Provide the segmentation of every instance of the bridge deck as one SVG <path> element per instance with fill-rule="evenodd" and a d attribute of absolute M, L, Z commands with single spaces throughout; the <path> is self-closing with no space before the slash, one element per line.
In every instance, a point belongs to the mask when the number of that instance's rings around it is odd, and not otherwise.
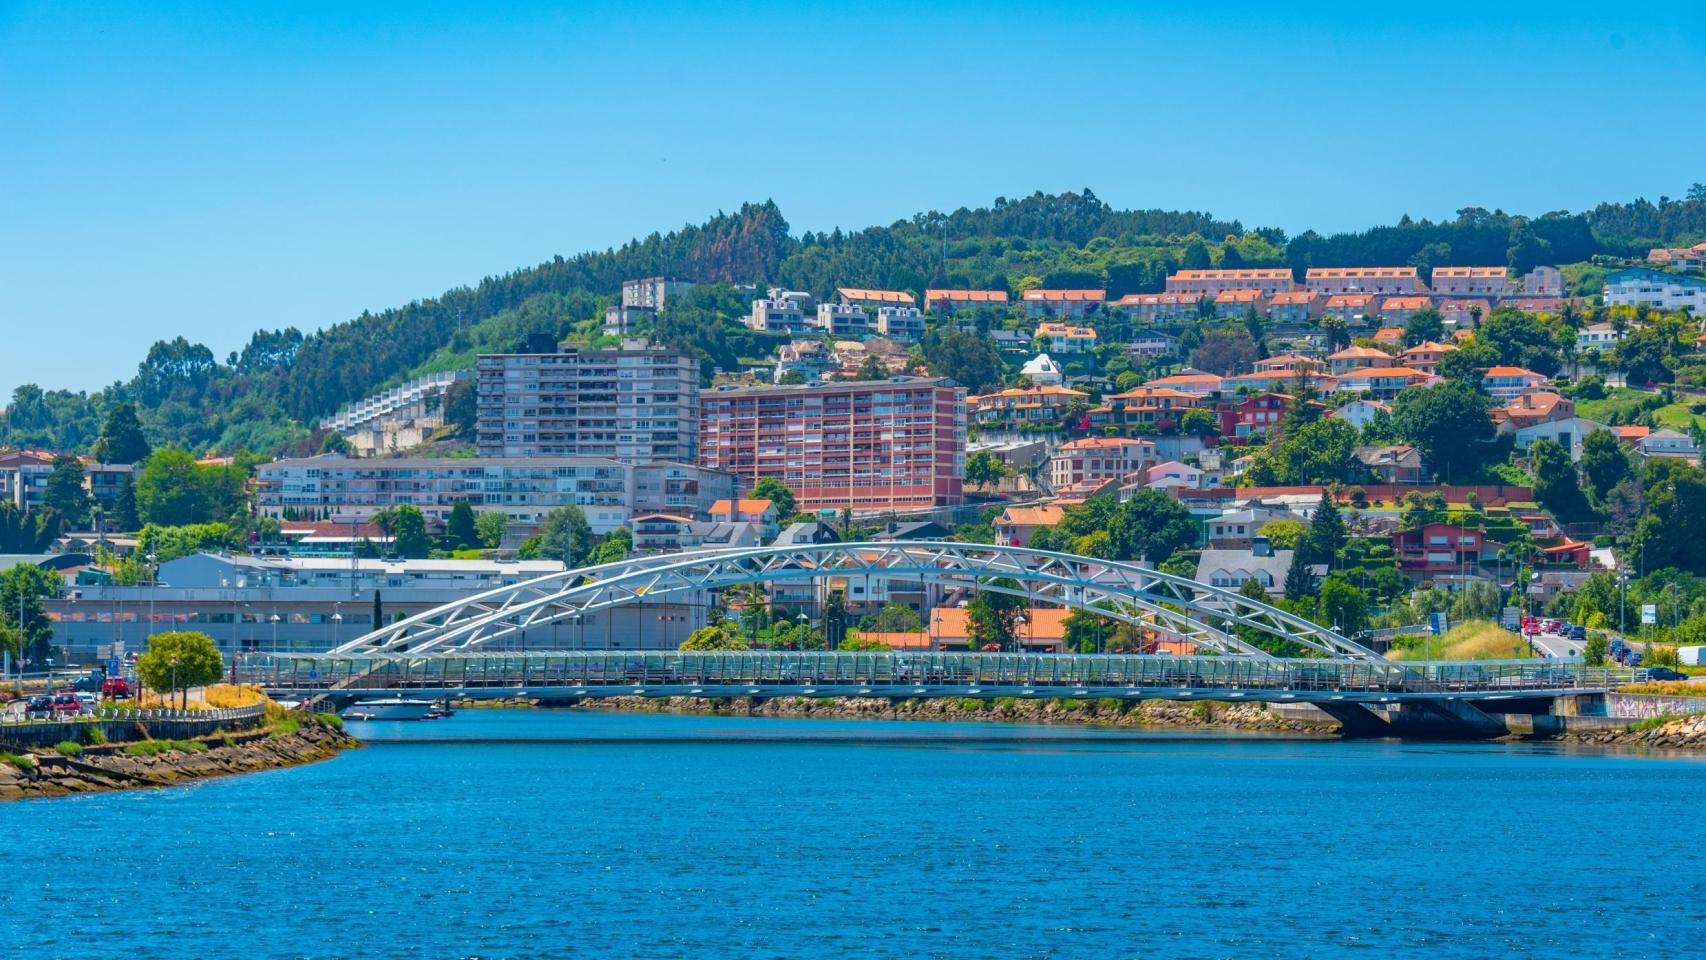
<path fill-rule="evenodd" d="M 728 651 L 706 652 L 541 651 L 505 653 L 292 657 L 254 663 L 243 676 L 274 694 L 358 696 L 407 692 L 475 697 L 743 696 L 880 697 L 1047 697 L 1247 700 L 1277 702 L 1396 702 L 1409 699 L 1517 699 L 1603 692 L 1623 677 L 1573 661 L 1493 661 L 1410 663 L 1312 659 L 1098 655 Z"/>

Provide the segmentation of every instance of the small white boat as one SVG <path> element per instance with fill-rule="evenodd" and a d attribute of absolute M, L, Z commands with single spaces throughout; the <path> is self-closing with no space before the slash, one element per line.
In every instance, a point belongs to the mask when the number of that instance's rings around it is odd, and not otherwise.
<path fill-rule="evenodd" d="M 435 705 L 433 701 L 421 699 L 406 699 L 393 697 L 361 701 L 344 708 L 339 715 L 342 719 L 367 721 L 374 720 L 424 720 L 434 709 Z"/>

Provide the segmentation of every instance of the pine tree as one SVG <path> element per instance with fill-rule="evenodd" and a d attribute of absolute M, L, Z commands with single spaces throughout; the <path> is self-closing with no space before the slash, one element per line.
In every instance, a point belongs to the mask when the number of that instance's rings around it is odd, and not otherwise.
<path fill-rule="evenodd" d="M 1287 600 L 1296 602 L 1311 594 L 1314 588 L 1313 578 L 1309 570 L 1309 565 L 1304 544 L 1300 543 L 1294 551 L 1288 568 L 1284 585 L 1284 595 Z"/>
<path fill-rule="evenodd" d="M 1336 494 L 1330 489 L 1324 489 L 1321 501 L 1314 514 L 1310 529 L 1304 540 L 1307 545 L 1308 561 L 1331 564 L 1339 551 L 1348 540 L 1348 533 L 1336 503 Z"/>
<path fill-rule="evenodd" d="M 124 402 L 116 404 L 109 412 L 93 450 L 93 454 L 99 462 L 111 464 L 135 464 L 147 458 L 153 450 L 143 434 L 134 403 Z"/>

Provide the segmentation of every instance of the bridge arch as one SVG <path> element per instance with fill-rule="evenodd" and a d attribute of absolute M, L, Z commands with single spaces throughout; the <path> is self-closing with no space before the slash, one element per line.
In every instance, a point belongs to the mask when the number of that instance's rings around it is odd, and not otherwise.
<path fill-rule="evenodd" d="M 757 582 L 798 582 L 834 576 L 886 576 L 1004 593 L 1093 612 L 1106 617 L 1168 630 L 1221 653 L 1263 655 L 1236 635 L 1235 627 L 1251 628 L 1337 658 L 1381 661 L 1379 654 L 1333 631 L 1242 594 L 1138 565 L 1028 548 L 945 541 L 900 541 L 692 551 L 564 571 L 488 590 L 376 629 L 330 651 L 339 655 L 390 653 L 422 656 L 487 648 L 521 632 L 604 609 L 661 597 Z"/>

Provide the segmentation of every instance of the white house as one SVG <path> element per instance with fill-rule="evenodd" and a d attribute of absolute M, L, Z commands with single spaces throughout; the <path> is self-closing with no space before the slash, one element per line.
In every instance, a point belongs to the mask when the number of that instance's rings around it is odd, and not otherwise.
<path fill-rule="evenodd" d="M 1614 345 L 1623 338 L 1611 323 L 1600 323 L 1586 326 L 1578 330 L 1576 338 L 1578 348 L 1584 350 L 1598 350 Z"/>
<path fill-rule="evenodd" d="M 1640 268 L 1631 268 L 1608 274 L 1605 279 L 1605 303 L 1610 306 L 1633 306 L 1643 303 L 1662 310 L 1691 309 L 1698 315 L 1706 316 L 1706 279 L 1688 277 Z"/>
<path fill-rule="evenodd" d="M 1650 433 L 1639 441 L 1639 448 L 1644 455 L 1650 457 L 1671 457 L 1695 460 L 1699 458 L 1699 452 L 1690 436 L 1675 430 L 1661 429 Z"/>
<path fill-rule="evenodd" d="M 1355 426 L 1359 431 L 1365 428 L 1374 418 L 1376 413 L 1382 411 L 1390 414 L 1391 408 L 1389 404 L 1376 400 L 1356 399 L 1336 409 L 1328 415 L 1332 418 L 1341 419 Z"/>
<path fill-rule="evenodd" d="M 1060 366 L 1044 352 L 1022 365 L 1021 373 L 1036 386 L 1059 386 L 1063 384 L 1064 376 Z"/>
<path fill-rule="evenodd" d="M 1255 580 L 1269 595 L 1276 595 L 1284 592 L 1286 576 L 1292 560 L 1293 550 L 1274 550 L 1265 537 L 1256 537 L 1249 549 L 1205 549 L 1201 552 L 1195 578 L 1199 582 L 1226 589 L 1237 590 L 1250 580 Z"/>

